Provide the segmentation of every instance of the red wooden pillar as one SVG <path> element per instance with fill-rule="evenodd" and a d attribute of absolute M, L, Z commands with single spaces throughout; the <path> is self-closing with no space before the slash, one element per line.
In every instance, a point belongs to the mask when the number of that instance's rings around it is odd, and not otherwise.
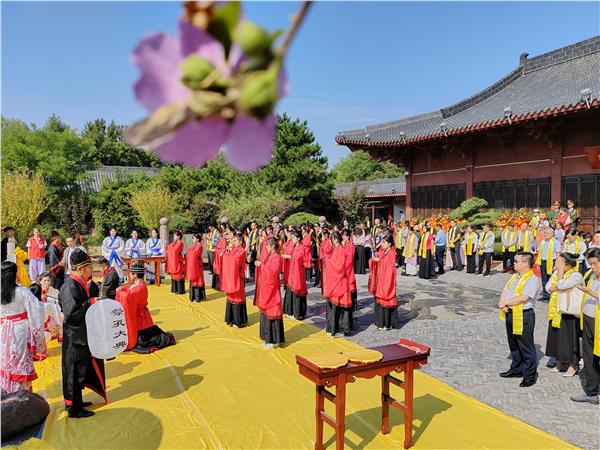
<path fill-rule="evenodd" d="M 406 218 L 408 219 L 412 218 L 413 212 L 412 201 L 412 197 L 411 192 L 413 171 L 412 168 L 412 161 L 406 161 L 405 166 L 406 174 L 405 178 L 406 182 L 405 184 L 406 188 L 405 202 Z"/>
<path fill-rule="evenodd" d="M 465 174 L 464 178 L 466 190 L 465 194 L 467 199 L 473 197 L 473 186 L 474 164 L 474 160 L 473 151 L 470 151 L 465 159 Z"/>
<path fill-rule="evenodd" d="M 553 145 L 550 150 L 551 156 L 551 203 L 557 200 L 562 202 L 562 148 L 563 144 L 561 139 L 561 143 Z"/>

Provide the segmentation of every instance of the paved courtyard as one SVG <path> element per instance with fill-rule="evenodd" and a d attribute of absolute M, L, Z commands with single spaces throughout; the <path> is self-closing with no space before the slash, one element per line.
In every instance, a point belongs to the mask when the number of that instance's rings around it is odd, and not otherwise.
<path fill-rule="evenodd" d="M 359 311 L 355 316 L 356 331 L 348 338 L 366 347 L 397 342 L 402 336 L 432 347 L 429 363 L 422 371 L 479 400 L 585 449 L 600 449 L 600 407 L 589 404 L 578 404 L 571 401 L 568 396 L 581 392 L 579 377 L 563 378 L 561 374 L 549 371 L 545 366 L 548 359 L 543 355 L 547 328 L 547 303 L 536 302 L 536 320 L 535 338 L 540 360 L 538 384 L 530 388 L 519 388 L 520 379 L 502 379 L 497 375 L 508 368 L 510 363 L 504 324 L 498 317 L 497 302 L 508 275 L 491 271 L 493 276 L 485 277 L 458 272 L 449 272 L 434 280 L 422 280 L 415 277 L 398 276 L 400 330 L 377 331 L 373 324 L 373 299 L 367 290 L 368 275 L 357 275 Z M 309 288 L 309 321 L 318 327 L 325 328 L 325 302 L 318 288 Z"/>

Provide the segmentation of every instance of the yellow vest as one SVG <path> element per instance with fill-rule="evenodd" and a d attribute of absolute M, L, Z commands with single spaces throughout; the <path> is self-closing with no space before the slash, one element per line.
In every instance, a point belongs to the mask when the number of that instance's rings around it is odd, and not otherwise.
<path fill-rule="evenodd" d="M 455 248 L 455 242 L 454 242 L 456 235 L 456 227 L 451 227 L 449 231 L 448 238 L 448 247 L 451 248 Z"/>
<path fill-rule="evenodd" d="M 411 257 L 413 253 L 414 245 L 414 243 L 416 239 L 416 235 L 414 233 L 409 235 L 408 239 L 403 251 L 403 256 L 406 257 Z"/>
<path fill-rule="evenodd" d="M 551 253 L 550 258 L 546 258 L 546 274 L 548 275 L 552 274 L 553 266 L 554 262 L 553 258 L 554 254 L 554 247 L 555 239 L 553 236 L 547 243 L 547 249 L 546 254 L 548 251 L 548 246 Z M 538 250 L 538 254 L 536 260 L 536 264 L 541 266 L 543 246 L 543 241 L 542 241 Z"/>
<path fill-rule="evenodd" d="M 473 255 L 475 233 L 473 232 L 469 232 L 471 233 L 467 233 L 467 239 L 465 242 L 465 253 L 468 257 L 469 256 Z"/>
<path fill-rule="evenodd" d="M 512 306 L 513 318 L 513 335 L 522 335 L 523 329 L 523 303 L 518 303 L 520 304 Z M 524 274 L 518 282 L 514 293 L 514 297 L 521 295 L 524 285 L 533 274 L 531 270 Z M 516 273 L 511 276 L 507 285 L 509 289 L 520 274 Z M 501 319 L 504 320 L 505 318 L 505 314 L 501 309 L 499 313 Z"/>
<path fill-rule="evenodd" d="M 560 328 L 561 318 L 561 314 L 558 308 L 558 291 L 551 292 L 548 308 L 548 320 L 552 322 L 552 328 Z M 551 286 L 555 286 L 558 280 L 558 276 L 557 272 L 554 272 L 551 278 Z M 567 279 L 571 273 L 575 272 L 575 269 L 571 268 L 567 272 L 563 274 L 563 279 Z"/>
<path fill-rule="evenodd" d="M 508 251 L 513 252 L 517 251 L 516 250 L 516 245 L 513 245 L 508 248 Z M 509 241 L 511 241 L 512 242 L 514 238 L 514 231 L 511 231 L 509 237 Z M 502 233 L 502 240 L 505 240 L 506 234 L 506 233 L 510 232 L 508 230 L 504 230 Z M 507 250 L 505 246 L 503 244 L 502 251 L 505 252 Z"/>
<path fill-rule="evenodd" d="M 423 237 L 420 243 L 419 250 L 419 256 L 423 257 L 424 259 L 427 255 L 427 241 L 430 235 L 430 232 L 426 232 Z"/>

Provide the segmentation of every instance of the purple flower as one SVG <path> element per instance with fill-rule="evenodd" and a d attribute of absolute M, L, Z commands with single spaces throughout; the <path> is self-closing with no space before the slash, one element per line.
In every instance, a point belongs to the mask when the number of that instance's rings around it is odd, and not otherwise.
<path fill-rule="evenodd" d="M 182 61 L 191 54 L 196 54 L 208 60 L 219 69 L 223 76 L 228 77 L 238 72 L 246 57 L 238 46 L 232 45 L 228 61 L 226 61 L 222 45 L 214 38 L 206 32 L 181 18 L 179 24 L 179 40 L 164 32 L 154 33 L 142 39 L 132 54 L 132 60 L 142 73 L 134 86 L 135 95 L 139 102 L 150 111 L 166 104 L 188 101 L 193 92 L 182 83 L 180 67 Z M 261 121 L 238 113 L 232 122 L 224 120 L 219 116 L 210 117 L 199 120 L 192 119 L 179 128 L 163 142 L 155 148 L 155 152 L 165 161 L 180 162 L 200 167 L 208 160 L 214 158 L 223 146 L 226 150 L 227 161 L 237 170 L 252 171 L 269 162 L 271 155 L 277 118 L 272 114 Z M 280 97 L 287 89 L 287 82 L 283 69 L 278 78 Z"/>

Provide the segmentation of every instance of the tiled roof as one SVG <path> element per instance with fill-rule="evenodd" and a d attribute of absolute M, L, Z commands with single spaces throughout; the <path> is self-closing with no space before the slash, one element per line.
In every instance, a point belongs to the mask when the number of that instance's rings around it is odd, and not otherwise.
<path fill-rule="evenodd" d="M 354 185 L 355 185 L 359 191 L 365 191 L 366 197 L 398 197 L 406 195 L 406 184 L 404 176 L 399 178 L 394 178 L 378 180 L 364 181 L 349 183 L 337 184 L 334 188 L 334 195 L 337 196 L 347 195 L 351 193 Z"/>
<path fill-rule="evenodd" d="M 160 169 L 151 167 L 138 167 L 116 166 L 102 166 L 98 169 L 86 172 L 86 179 L 79 182 L 82 189 L 88 192 L 97 192 L 99 191 L 104 180 L 115 181 L 118 177 L 122 177 L 127 174 L 144 174 L 150 177 L 157 175 Z"/>
<path fill-rule="evenodd" d="M 600 35 L 569 46 L 528 59 L 526 54 L 521 55 L 518 68 L 488 88 L 456 104 L 438 111 L 371 126 L 357 130 L 339 132 L 335 141 L 341 145 L 358 145 L 366 147 L 395 147 L 443 137 L 447 135 L 460 134 L 491 127 L 505 126 L 546 116 L 566 114 L 590 108 L 600 108 Z M 589 103 L 585 102 L 586 92 L 589 92 Z"/>

